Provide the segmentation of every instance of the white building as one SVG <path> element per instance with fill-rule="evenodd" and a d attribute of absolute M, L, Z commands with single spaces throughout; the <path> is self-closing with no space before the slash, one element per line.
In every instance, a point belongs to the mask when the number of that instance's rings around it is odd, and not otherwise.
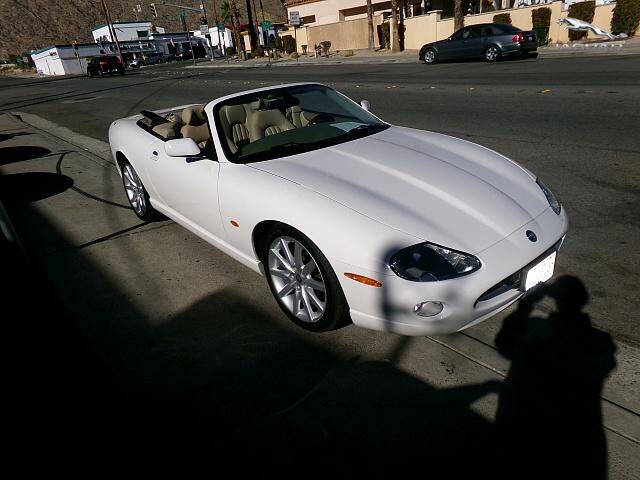
<path fill-rule="evenodd" d="M 100 46 L 96 44 L 78 44 L 77 56 L 72 45 L 56 45 L 48 47 L 32 52 L 31 55 L 39 74 L 46 75 L 85 74 L 89 57 L 100 55 Z"/>
<path fill-rule="evenodd" d="M 147 39 L 152 32 L 153 24 L 149 21 L 131 21 L 129 22 L 115 22 L 112 24 L 117 36 L 118 41 L 135 41 L 139 39 Z M 113 42 L 114 40 L 107 24 L 95 27 L 92 31 L 92 34 L 95 41 Z M 165 29 L 161 27 L 155 27 L 155 32 L 160 33 L 165 33 Z"/>

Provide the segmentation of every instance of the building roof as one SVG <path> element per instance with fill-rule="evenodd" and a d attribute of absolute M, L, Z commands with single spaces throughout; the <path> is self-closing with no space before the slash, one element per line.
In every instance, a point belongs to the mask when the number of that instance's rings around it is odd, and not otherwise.
<path fill-rule="evenodd" d="M 293 6 L 305 4 L 312 3 L 320 1 L 326 1 L 324 0 L 286 0 L 284 4 L 285 7 L 291 7 Z"/>
<path fill-rule="evenodd" d="M 133 24 L 142 24 L 153 23 L 152 21 L 148 20 L 130 20 L 128 21 L 120 21 L 112 22 L 112 25 Z M 99 29 L 104 27 L 108 25 L 106 24 L 100 24 L 92 28 L 92 32 Z"/>

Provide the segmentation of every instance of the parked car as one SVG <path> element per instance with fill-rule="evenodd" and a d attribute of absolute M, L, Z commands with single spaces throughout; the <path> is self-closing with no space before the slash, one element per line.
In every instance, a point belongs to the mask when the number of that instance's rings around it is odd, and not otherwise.
<path fill-rule="evenodd" d="M 535 31 L 523 31 L 513 25 L 492 23 L 494 24 L 482 24 L 467 26 L 457 31 L 446 39 L 424 45 L 419 52 L 419 59 L 429 65 L 442 60 L 472 58 L 483 58 L 487 61 L 492 62 L 498 61 L 503 57 L 528 54 L 537 50 L 538 40 Z"/>
<path fill-rule="evenodd" d="M 134 59 L 129 63 L 129 67 L 134 68 L 138 68 L 142 66 L 163 63 L 165 62 L 164 56 L 160 53 L 152 52 L 144 55 L 144 57 L 140 56 Z"/>
<path fill-rule="evenodd" d="M 121 75 L 125 75 L 125 67 L 124 65 L 118 56 L 101 56 L 97 57 L 93 57 L 87 65 L 87 73 L 89 77 L 93 77 L 97 76 L 101 77 L 107 74 L 112 75 L 116 73 Z"/>
<path fill-rule="evenodd" d="M 459 331 L 495 315 L 553 275 L 556 256 L 568 229 L 568 217 L 556 198 L 539 178 L 513 161 L 482 146 L 442 134 L 388 124 L 369 112 L 369 102 L 358 104 L 329 87 L 314 82 L 262 88 L 213 99 L 205 105 L 182 106 L 116 120 L 109 126 L 109 144 L 133 212 L 143 220 L 151 220 L 158 211 L 266 278 L 272 294 L 284 313 L 296 324 L 311 331 L 329 330 L 351 319 L 358 326 L 406 335 L 444 334 Z"/>

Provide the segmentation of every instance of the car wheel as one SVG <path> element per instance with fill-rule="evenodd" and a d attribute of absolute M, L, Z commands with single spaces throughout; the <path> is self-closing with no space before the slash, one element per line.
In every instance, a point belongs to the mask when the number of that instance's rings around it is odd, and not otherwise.
<path fill-rule="evenodd" d="M 485 60 L 489 62 L 494 62 L 499 60 L 501 56 L 501 51 L 499 47 L 495 45 L 491 45 L 486 48 L 484 55 Z"/>
<path fill-rule="evenodd" d="M 127 160 L 122 163 L 122 178 L 126 196 L 135 214 L 141 219 L 145 221 L 151 221 L 157 218 L 158 215 L 150 203 L 148 194 L 142 182 L 134 168 Z"/>
<path fill-rule="evenodd" d="M 427 64 L 431 64 L 436 63 L 437 59 L 437 56 L 435 50 L 431 48 L 429 48 L 425 51 L 424 56 L 424 62 Z"/>
<path fill-rule="evenodd" d="M 293 322 L 304 329 L 317 332 L 331 330 L 344 323 L 348 316 L 348 306 L 340 285 L 327 259 L 313 242 L 301 233 L 289 228 L 277 226 L 270 232 L 265 241 L 262 256 L 266 275 L 270 289 L 280 307 Z"/>

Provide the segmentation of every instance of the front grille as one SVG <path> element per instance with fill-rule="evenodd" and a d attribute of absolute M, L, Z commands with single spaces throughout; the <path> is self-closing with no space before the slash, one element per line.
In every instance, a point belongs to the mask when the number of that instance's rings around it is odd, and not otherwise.
<path fill-rule="evenodd" d="M 478 303 L 484 301 L 491 299 L 508 291 L 513 289 L 517 289 L 520 287 L 522 278 L 522 270 L 521 270 L 514 273 L 508 277 L 499 282 L 495 285 L 482 294 L 477 300 L 474 306 L 477 306 Z"/>

